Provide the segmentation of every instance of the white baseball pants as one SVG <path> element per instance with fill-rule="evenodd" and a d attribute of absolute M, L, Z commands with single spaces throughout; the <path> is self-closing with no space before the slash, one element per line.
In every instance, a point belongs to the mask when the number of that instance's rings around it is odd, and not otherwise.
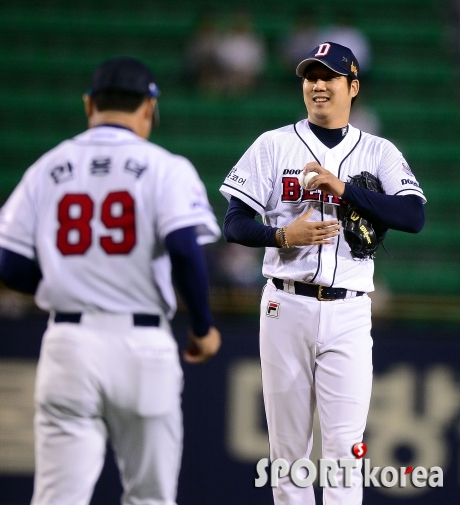
<path fill-rule="evenodd" d="M 319 301 L 315 298 L 293 294 L 276 288 L 269 280 L 263 292 L 261 303 L 260 348 L 264 400 L 268 426 L 271 461 L 283 457 L 290 465 L 299 458 L 309 458 L 312 447 L 312 431 L 314 410 L 318 408 L 322 439 L 322 457 L 326 459 L 352 459 L 352 446 L 362 440 L 370 402 L 372 374 L 371 301 L 367 295 L 335 301 Z M 328 505 L 361 505 L 362 499 L 361 459 L 357 467 L 352 472 L 352 488 L 343 487 L 343 470 L 338 470 L 338 488 L 326 487 L 323 491 L 323 504 Z M 281 478 L 279 487 L 273 489 L 275 505 L 315 505 L 313 487 L 298 488 L 289 477 Z M 270 301 L 279 304 L 277 310 L 267 310 Z"/>
<path fill-rule="evenodd" d="M 122 505 L 175 505 L 177 484 L 182 448 L 182 420 L 180 400 L 183 379 L 176 342 L 168 329 L 152 327 L 134 327 L 131 315 L 98 314 L 83 314 L 80 324 L 50 322 L 44 336 L 38 368 L 36 384 L 35 449 L 36 466 L 33 505 L 87 505 L 90 501 L 94 487 L 103 466 L 107 435 L 111 441 L 119 468 L 124 491 Z"/>

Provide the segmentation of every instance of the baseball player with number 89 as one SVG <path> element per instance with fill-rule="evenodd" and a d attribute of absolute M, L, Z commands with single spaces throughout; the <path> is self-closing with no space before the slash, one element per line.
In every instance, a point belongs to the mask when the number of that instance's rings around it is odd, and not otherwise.
<path fill-rule="evenodd" d="M 89 92 L 83 97 L 90 129 L 48 152 L 29 168 L 0 213 L 0 278 L 8 287 L 36 295 L 37 304 L 51 315 L 43 340 L 36 379 L 35 451 L 36 463 L 33 505 L 88 505 L 103 463 L 107 436 L 114 449 L 124 490 L 122 504 L 175 505 L 182 446 L 182 423 L 181 406 L 182 374 L 177 347 L 168 322 L 176 309 L 171 273 L 191 316 L 190 344 L 183 354 L 189 363 L 201 363 L 212 357 L 220 348 L 220 334 L 213 324 L 208 298 L 207 272 L 201 244 L 217 240 L 221 234 L 201 180 L 190 162 L 147 141 L 152 128 L 158 124 L 158 89 L 153 74 L 140 60 L 124 57 L 104 62 L 94 71 Z"/>
<path fill-rule="evenodd" d="M 224 235 L 227 240 L 251 247 L 266 247 L 262 273 L 268 278 L 261 300 L 260 331 L 260 348 L 264 401 L 268 426 L 271 461 L 282 457 L 290 464 L 301 458 L 309 458 L 312 446 L 313 415 L 317 407 L 321 426 L 323 458 L 338 460 L 352 457 L 352 446 L 362 441 L 370 401 L 372 377 L 371 301 L 367 294 L 373 290 L 373 258 L 388 229 L 417 233 L 423 228 L 425 196 L 402 154 L 389 141 L 358 130 L 348 123 L 351 107 L 359 92 L 359 64 L 351 50 L 333 42 L 324 42 L 310 52 L 297 67 L 296 73 L 302 79 L 303 97 L 309 117 L 298 123 L 263 133 L 249 148 L 228 175 L 220 190 L 230 202 L 224 222 Z M 328 505 L 358 505 L 362 503 L 361 459 L 352 474 L 353 487 L 325 487 L 322 500 Z M 273 491 L 275 505 L 314 505 L 313 487 L 299 488 L 286 476 Z M 254 220 L 257 213 L 263 217 L 263 224 Z"/>

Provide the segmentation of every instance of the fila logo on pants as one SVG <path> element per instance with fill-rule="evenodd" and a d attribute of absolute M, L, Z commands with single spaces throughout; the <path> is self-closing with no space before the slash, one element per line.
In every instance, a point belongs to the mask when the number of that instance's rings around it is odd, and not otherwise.
<path fill-rule="evenodd" d="M 266 315 L 269 317 L 278 318 L 279 316 L 279 310 L 280 304 L 276 302 L 269 301 L 267 306 Z"/>

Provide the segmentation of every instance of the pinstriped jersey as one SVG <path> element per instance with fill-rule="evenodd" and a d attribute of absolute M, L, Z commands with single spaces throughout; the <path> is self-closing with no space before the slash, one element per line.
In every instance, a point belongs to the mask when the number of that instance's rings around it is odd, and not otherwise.
<path fill-rule="evenodd" d="M 36 302 L 43 309 L 67 312 L 102 311 L 121 313 L 166 313 L 171 317 L 175 309 L 175 300 L 171 280 L 171 266 L 163 239 L 171 232 L 184 227 L 196 226 L 200 243 L 215 241 L 221 234 L 208 200 L 205 188 L 192 164 L 185 158 L 173 154 L 139 137 L 127 129 L 103 125 L 89 130 L 70 140 L 65 141 L 47 153 L 28 169 L 21 181 L 2 209 L 0 215 L 0 246 L 39 262 L 43 277 L 36 294 Z"/>
<path fill-rule="evenodd" d="M 310 209 L 314 210 L 310 220 L 325 221 L 338 218 L 339 207 L 343 202 L 339 197 L 317 190 L 302 190 L 298 181 L 297 176 L 307 163 L 315 161 L 346 183 L 350 176 L 358 175 L 363 171 L 368 171 L 380 180 L 386 195 L 405 195 L 414 194 L 425 200 L 422 189 L 400 151 L 388 140 L 362 132 L 350 125 L 344 131 L 343 140 L 331 150 L 317 138 L 309 127 L 308 120 L 302 120 L 296 124 L 263 133 L 250 147 L 227 176 L 220 190 L 227 199 L 234 196 L 245 202 L 262 216 L 265 225 L 279 228 L 288 225 Z M 373 273 L 374 267 L 372 259 L 358 260 L 354 258 L 341 230 L 340 234 L 332 240 L 331 244 L 287 248 L 266 248 L 263 265 L 263 275 L 268 278 L 274 277 L 368 292 L 373 290 Z"/>

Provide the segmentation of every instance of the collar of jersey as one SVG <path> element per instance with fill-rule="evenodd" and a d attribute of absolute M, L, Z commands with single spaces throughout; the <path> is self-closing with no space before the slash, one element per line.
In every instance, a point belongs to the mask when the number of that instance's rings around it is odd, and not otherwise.
<path fill-rule="evenodd" d="M 130 132 L 135 133 L 131 128 L 119 124 L 109 123 L 102 123 L 104 124 L 100 124 L 93 127 L 95 128 L 102 127 L 110 127 L 117 128 L 130 131 Z"/>
<path fill-rule="evenodd" d="M 74 137 L 74 140 L 78 142 L 84 142 L 91 141 L 89 142 L 108 143 L 110 144 L 122 141 L 126 141 L 130 142 L 143 140 L 131 130 L 118 125 L 110 124 L 103 124 L 92 127 Z"/>
<path fill-rule="evenodd" d="M 316 156 L 320 156 L 324 153 L 329 151 L 336 153 L 341 152 L 345 153 L 352 149 L 353 147 L 359 139 L 360 135 L 360 130 L 354 127 L 349 122 L 348 127 L 348 133 L 339 144 L 331 149 L 322 143 L 309 127 L 308 119 L 300 120 L 296 125 L 298 134 L 308 146 L 312 149 Z"/>
<path fill-rule="evenodd" d="M 307 134 L 307 132 L 312 135 L 315 140 L 321 145 L 325 148 L 328 149 L 321 141 L 311 128 L 308 119 L 298 121 L 299 129 L 299 133 L 303 134 Z M 348 129 L 347 134 L 343 137 L 343 141 L 339 143 L 337 147 L 331 148 L 334 149 L 339 146 L 342 146 L 351 141 L 354 144 L 360 131 L 349 123 L 348 124 Z"/>
<path fill-rule="evenodd" d="M 329 129 L 319 126 L 308 121 L 308 125 L 310 129 L 321 142 L 331 149 L 340 143 L 345 137 L 348 132 L 348 123 L 345 127 L 339 128 Z"/>

